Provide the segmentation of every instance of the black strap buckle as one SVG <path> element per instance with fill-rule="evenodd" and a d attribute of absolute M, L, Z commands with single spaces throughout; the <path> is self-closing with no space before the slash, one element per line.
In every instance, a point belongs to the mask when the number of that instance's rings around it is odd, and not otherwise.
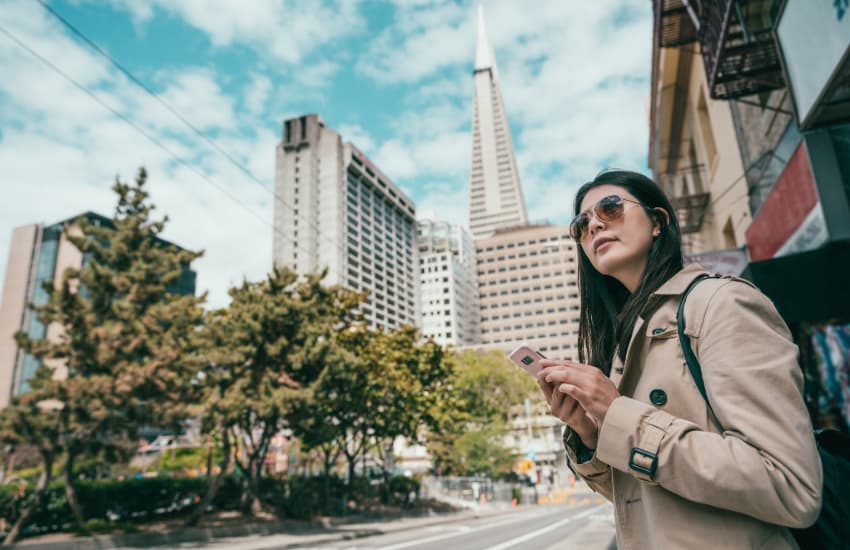
<path fill-rule="evenodd" d="M 637 471 L 645 474 L 651 477 L 655 474 L 658 464 L 658 459 L 656 454 L 647 451 L 639 448 L 632 448 L 629 463 L 629 467 Z M 635 463 L 634 459 L 636 454 L 651 459 L 651 463 L 649 467 L 645 467 Z"/>

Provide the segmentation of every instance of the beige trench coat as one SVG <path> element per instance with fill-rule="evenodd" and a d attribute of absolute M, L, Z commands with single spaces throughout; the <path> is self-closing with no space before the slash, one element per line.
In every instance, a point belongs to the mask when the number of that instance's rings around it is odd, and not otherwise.
<path fill-rule="evenodd" d="M 677 334 L 676 310 L 687 285 L 704 270 L 692 263 L 668 281 L 654 294 L 670 297 L 649 319 L 637 319 L 624 364 L 616 357 L 610 374 L 622 395 L 612 403 L 601 426 L 594 457 L 578 464 L 574 434 L 567 428 L 564 437 L 570 467 L 595 490 L 614 503 L 619 550 L 721 548 L 725 550 L 798 548 L 787 527 L 805 527 L 815 522 L 821 506 L 822 470 L 803 396 L 803 378 L 790 332 L 770 300 L 748 282 L 734 277 L 703 280 L 690 294 L 685 307 L 686 333 L 701 364 L 711 408 L 706 405 L 687 368 Z"/>

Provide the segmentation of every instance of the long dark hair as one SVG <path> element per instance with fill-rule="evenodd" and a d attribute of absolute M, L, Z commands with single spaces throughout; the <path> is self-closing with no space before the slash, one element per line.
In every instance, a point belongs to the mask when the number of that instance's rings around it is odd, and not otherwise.
<path fill-rule="evenodd" d="M 621 170 L 602 172 L 592 181 L 581 186 L 576 195 L 574 210 L 578 214 L 585 195 L 592 189 L 601 185 L 612 185 L 621 187 L 629 192 L 645 207 L 644 211 L 658 222 L 661 228 L 659 236 L 655 238 L 649 252 L 645 270 L 638 286 L 632 294 L 616 279 L 602 274 L 594 268 L 581 246 L 577 246 L 579 260 L 578 283 L 581 300 L 578 345 L 580 362 L 597 366 L 609 375 L 615 351 L 623 362 L 634 325 L 640 313 L 649 314 L 660 306 L 661 300 L 650 300 L 652 293 L 670 278 L 682 269 L 684 262 L 681 247 L 681 234 L 675 212 L 669 200 L 659 186 L 649 178 L 639 173 Z M 660 208 L 668 212 L 668 218 L 664 217 L 656 208 Z"/>

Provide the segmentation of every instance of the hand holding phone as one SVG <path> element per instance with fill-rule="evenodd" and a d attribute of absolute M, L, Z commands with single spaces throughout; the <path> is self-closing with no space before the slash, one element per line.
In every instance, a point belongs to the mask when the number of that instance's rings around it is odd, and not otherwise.
<path fill-rule="evenodd" d="M 509 359 L 532 376 L 536 378 L 537 374 L 543 369 L 539 361 L 546 358 L 540 352 L 531 347 L 527 344 L 523 343 L 508 355 Z"/>

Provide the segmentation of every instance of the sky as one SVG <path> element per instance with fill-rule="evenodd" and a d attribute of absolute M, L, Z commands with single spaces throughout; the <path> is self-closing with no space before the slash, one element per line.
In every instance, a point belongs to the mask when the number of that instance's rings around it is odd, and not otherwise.
<path fill-rule="evenodd" d="M 208 307 L 226 306 L 228 287 L 263 277 L 271 268 L 275 146 L 281 139 L 282 120 L 315 112 L 368 156 L 416 202 L 417 216 L 467 225 L 476 11 L 476 0 L 61 0 L 44 2 L 158 96 L 158 101 L 63 24 L 37 0 L 0 0 L 0 273 L 5 273 L 13 227 L 34 223 L 53 223 L 89 210 L 112 216 L 116 198 L 110 188 L 116 177 L 128 182 L 144 165 L 157 214 L 170 217 L 163 237 L 189 249 L 205 251 L 195 263 L 199 292 L 208 291 Z M 616 167 L 646 171 L 652 23 L 651 3 L 646 0 L 528 0 L 482 0 L 531 221 L 568 224 L 575 189 L 602 169 Z"/>

